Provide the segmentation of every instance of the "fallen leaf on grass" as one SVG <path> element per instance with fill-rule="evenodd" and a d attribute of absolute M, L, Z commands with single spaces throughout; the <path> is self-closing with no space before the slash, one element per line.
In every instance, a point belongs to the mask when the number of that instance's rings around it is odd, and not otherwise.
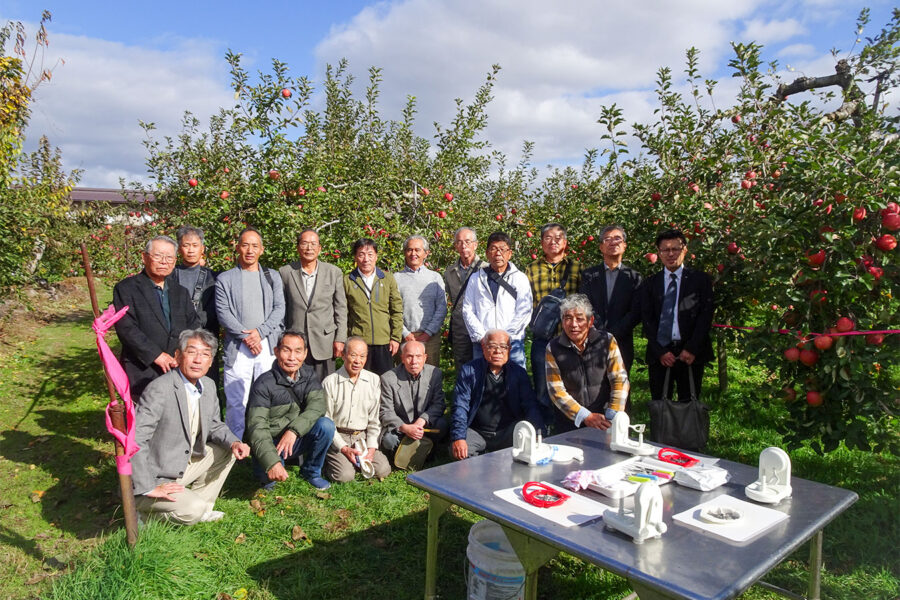
<path fill-rule="evenodd" d="M 278 504 L 282 503 L 284 501 L 284 497 L 282 496 L 276 496 L 275 499 L 275 503 Z"/>
<path fill-rule="evenodd" d="M 25 582 L 25 585 L 33 585 L 38 583 L 46 578 L 51 575 L 48 573 L 38 573 Z"/>
<path fill-rule="evenodd" d="M 259 517 L 264 517 L 266 510 L 262 509 L 264 510 L 260 510 L 255 514 Z"/>
<path fill-rule="evenodd" d="M 335 514 L 339 519 L 344 520 L 348 520 L 351 515 L 351 511 L 347 509 L 337 509 L 336 511 L 335 509 Z"/>
<path fill-rule="evenodd" d="M 295 544 L 294 544 L 290 541 L 284 541 L 283 544 L 287 547 L 291 549 L 295 549 Z"/>
<path fill-rule="evenodd" d="M 248 596 L 248 591 L 244 588 L 240 588 L 234 592 L 233 596 L 233 600 L 245 600 Z"/>
<path fill-rule="evenodd" d="M 246 537 L 245 533 L 241 533 L 235 538 L 234 543 L 239 544 L 244 543 L 246 539 Z"/>
<path fill-rule="evenodd" d="M 208 555 L 204 553 L 196 552 L 194 553 L 193 554 L 194 558 L 198 559 L 199 560 L 204 560 L 208 558 Z"/>
<path fill-rule="evenodd" d="M 257 499 L 255 499 L 250 501 L 250 507 L 256 512 L 262 510 L 262 503 Z"/>
<path fill-rule="evenodd" d="M 233 600 L 232 596 L 226 593 L 222 592 L 221 592 L 216 596 L 216 600 Z"/>
<path fill-rule="evenodd" d="M 33 503 L 35 503 L 40 502 L 45 492 L 43 491 L 33 491 L 30 498 Z"/>
<path fill-rule="evenodd" d="M 308 541 L 308 536 L 304 531 L 299 525 L 295 525 L 292 529 L 291 533 L 291 537 L 293 541 Z"/>
<path fill-rule="evenodd" d="M 13 506 L 13 504 L 11 503 L 0 503 L 0 510 L 4 510 Z"/>
<path fill-rule="evenodd" d="M 331 493 L 321 491 L 316 493 L 316 497 L 323 500 L 326 500 L 331 498 Z"/>

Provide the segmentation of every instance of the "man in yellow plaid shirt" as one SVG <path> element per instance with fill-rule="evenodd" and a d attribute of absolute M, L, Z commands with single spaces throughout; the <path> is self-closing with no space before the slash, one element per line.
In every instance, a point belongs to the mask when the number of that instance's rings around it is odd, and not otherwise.
<path fill-rule="evenodd" d="M 607 331 L 595 329 L 592 307 L 587 297 L 582 294 L 574 294 L 565 298 L 560 305 L 563 333 L 549 342 L 545 353 L 546 363 L 545 371 L 548 395 L 555 408 L 555 432 L 559 433 L 581 427 L 592 427 L 605 430 L 609 427 L 616 412 L 624 410 L 630 386 L 623 359 L 614 336 Z M 608 404 L 604 401 L 602 390 L 603 379 L 609 379 L 611 391 Z"/>

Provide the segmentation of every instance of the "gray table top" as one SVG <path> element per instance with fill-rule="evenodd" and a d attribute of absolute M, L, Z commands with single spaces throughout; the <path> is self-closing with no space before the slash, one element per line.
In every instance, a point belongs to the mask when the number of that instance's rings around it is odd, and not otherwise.
<path fill-rule="evenodd" d="M 638 546 L 623 534 L 606 530 L 601 519 L 580 526 L 564 527 L 496 497 L 494 491 L 520 485 L 533 480 L 559 484 L 568 472 L 579 469 L 597 469 L 629 459 L 631 455 L 610 451 L 604 432 L 584 428 L 547 439 L 552 443 L 572 445 L 584 449 L 584 463 L 552 464 L 533 467 L 512 460 L 511 448 L 413 473 L 406 477 L 410 484 L 596 565 L 671 597 L 693 600 L 723 600 L 735 597 L 754 583 L 857 500 L 858 495 L 852 491 L 792 477 L 793 496 L 770 508 L 788 513 L 788 518 L 747 545 L 736 545 L 673 522 L 674 515 L 722 494 L 745 500 L 744 487 L 758 478 L 758 468 L 724 460 L 716 463 L 730 472 L 732 480 L 715 490 L 703 492 L 672 483 L 661 487 L 667 532 L 659 539 L 651 539 Z M 578 492 L 615 509 L 619 502 L 592 491 Z"/>

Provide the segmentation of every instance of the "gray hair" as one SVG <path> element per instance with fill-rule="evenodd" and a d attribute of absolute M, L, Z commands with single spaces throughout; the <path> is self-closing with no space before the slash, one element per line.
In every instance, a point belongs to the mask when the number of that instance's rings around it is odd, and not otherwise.
<path fill-rule="evenodd" d="M 427 239 L 421 235 L 416 234 L 408 236 L 403 244 L 403 251 L 407 251 L 409 242 L 413 240 L 418 240 L 422 241 L 424 250 L 427 252 L 430 251 L 430 245 Z"/>
<path fill-rule="evenodd" d="M 358 336 L 349 336 L 345 343 L 343 355 L 349 352 L 350 342 L 360 342 L 366 346 L 368 353 L 368 345 L 366 341 L 362 337 Z"/>
<path fill-rule="evenodd" d="M 179 246 L 184 238 L 192 235 L 198 237 L 201 243 L 204 243 L 204 232 L 202 229 L 192 226 L 188 225 L 184 225 L 177 230 L 176 235 L 177 241 Z"/>
<path fill-rule="evenodd" d="M 179 335 L 178 346 L 181 352 L 185 352 L 189 341 L 193 339 L 199 339 L 201 342 L 209 347 L 214 356 L 218 346 L 218 340 L 212 333 L 202 328 L 190 329 L 182 331 Z"/>
<path fill-rule="evenodd" d="M 155 242 L 160 241 L 168 243 L 172 245 L 173 249 L 177 252 L 178 246 L 177 242 L 169 236 L 163 235 L 152 237 L 145 245 L 144 251 L 147 255 L 151 253 L 152 245 Z"/>
<path fill-rule="evenodd" d="M 559 307 L 560 313 L 560 318 L 564 317 L 567 312 L 574 311 L 580 312 L 584 314 L 585 318 L 590 319 L 593 315 L 593 309 L 588 297 L 584 294 L 577 293 L 575 294 L 569 295 L 561 302 Z"/>
<path fill-rule="evenodd" d="M 472 234 L 474 242 L 478 240 L 476 231 L 472 228 L 467 226 L 462 227 L 458 228 L 454 234 L 454 240 L 458 237 L 461 232 L 466 231 L 470 231 Z"/>
<path fill-rule="evenodd" d="M 306 334 L 297 331 L 291 330 L 287 330 L 280 333 L 277 339 L 277 343 L 276 347 L 282 346 L 283 338 L 290 337 L 297 337 L 303 341 L 304 349 L 308 349 L 308 343 Z"/>
<path fill-rule="evenodd" d="M 495 335 L 499 335 L 501 334 L 506 337 L 506 342 L 508 345 L 511 341 L 511 336 L 507 331 L 500 329 L 495 328 L 487 330 L 487 331 L 481 341 L 482 345 L 486 344 L 488 339 L 489 338 Z"/>
<path fill-rule="evenodd" d="M 411 344 L 419 344 L 422 346 L 423 354 L 426 350 L 424 343 L 417 340 L 410 340 L 408 341 L 404 341 L 400 346 L 399 350 L 401 357 L 407 347 Z"/>
<path fill-rule="evenodd" d="M 546 223 L 541 229 L 540 235 L 542 239 L 550 230 L 558 229 L 561 231 L 563 238 L 567 238 L 567 232 L 565 228 L 561 224 L 557 223 Z"/>
<path fill-rule="evenodd" d="M 621 231 L 624 241 L 627 242 L 627 235 L 623 227 L 619 225 L 610 225 L 603 228 L 600 233 L 600 240 L 602 241 L 610 232 L 615 231 Z"/>

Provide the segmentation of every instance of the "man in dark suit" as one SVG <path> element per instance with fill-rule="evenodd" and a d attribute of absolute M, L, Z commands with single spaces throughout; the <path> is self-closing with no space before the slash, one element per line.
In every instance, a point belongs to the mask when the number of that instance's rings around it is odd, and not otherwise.
<path fill-rule="evenodd" d="M 187 525 L 221 519 L 225 514 L 212 508 L 235 461 L 249 456 L 250 447 L 239 440 L 221 420 L 214 382 L 205 376 L 215 355 L 217 339 L 204 329 L 182 331 L 175 354 L 176 367 L 150 383 L 145 390 L 135 414 L 135 440 L 140 448 L 131 460 L 136 508 L 143 516 Z"/>
<path fill-rule="evenodd" d="M 169 278 L 175 266 L 176 254 L 176 242 L 167 236 L 157 236 L 148 242 L 142 255 L 144 270 L 117 283 L 113 291 L 113 303 L 117 311 L 127 305 L 129 309 L 123 318 L 116 323 L 115 329 L 122 346 L 120 360 L 128 377 L 133 398 L 139 398 L 144 389 L 152 380 L 176 367 L 177 363 L 173 355 L 177 347 L 179 335 L 184 330 L 199 327 L 200 322 L 187 291 Z"/>
<path fill-rule="evenodd" d="M 424 343 L 417 341 L 406 341 L 401 348 L 401 364 L 381 376 L 381 400 L 380 407 L 381 435 L 380 447 L 388 456 L 392 456 L 405 438 L 419 440 L 426 436 L 435 442 L 439 441 L 447 431 L 447 423 L 443 416 L 446 407 L 442 383 L 442 373 L 440 369 L 426 363 L 427 359 Z"/>
<path fill-rule="evenodd" d="M 641 319 L 639 287 L 642 281 L 640 274 L 623 263 L 623 258 L 627 245 L 627 236 L 622 226 L 612 225 L 604 228 L 600 234 L 603 263 L 587 269 L 583 272 L 579 292 L 587 296 L 591 304 L 594 315 L 594 327 L 599 330 L 607 331 L 613 335 L 620 351 L 626 370 L 629 374 L 634 356 L 633 329 Z M 609 381 L 604 381 L 601 397 L 608 399 L 610 395 Z M 625 407 L 626 413 L 630 408 L 630 399 Z"/>
<path fill-rule="evenodd" d="M 347 336 L 347 303 L 344 289 L 343 272 L 337 267 L 318 259 L 321 249 L 319 235 L 315 230 L 305 229 L 297 236 L 297 249 L 300 260 L 281 267 L 279 271 L 283 284 L 286 307 L 285 318 L 285 329 L 305 334 L 309 344 L 305 364 L 313 367 L 320 381 L 335 371 L 335 358 L 342 355 Z"/>
<path fill-rule="evenodd" d="M 683 266 L 683 262 L 688 251 L 686 238 L 680 230 L 671 229 L 658 234 L 656 243 L 660 257 L 665 268 L 644 282 L 641 293 L 641 305 L 644 334 L 647 339 L 646 361 L 648 365 L 650 389 L 653 398 L 664 398 L 663 386 L 666 370 L 671 369 L 669 389 L 664 391 L 666 396 L 671 396 L 673 384 L 677 384 L 679 401 L 688 401 L 690 397 L 689 374 L 692 374 L 696 393 L 699 398 L 704 367 L 712 358 L 712 347 L 709 334 L 712 322 L 714 306 L 711 280 L 707 274 Z"/>

